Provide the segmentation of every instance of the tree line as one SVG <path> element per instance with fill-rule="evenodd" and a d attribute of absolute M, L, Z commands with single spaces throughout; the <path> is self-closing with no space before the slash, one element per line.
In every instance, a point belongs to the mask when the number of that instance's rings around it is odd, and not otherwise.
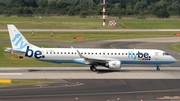
<path fill-rule="evenodd" d="M 4 15 L 9 16 L 13 15 L 22 16 L 32 16 L 43 15 L 48 16 L 53 15 L 60 16 L 62 15 L 77 16 L 77 15 L 81 17 L 92 16 L 101 15 L 102 7 L 102 1 L 104 0 L 0 0 L 0 15 Z M 179 16 L 180 14 L 180 0 L 106 0 L 106 12 L 108 16 L 120 16 L 118 17 L 125 16 L 141 16 L 154 15 L 160 18 L 167 18 L 172 15 Z"/>

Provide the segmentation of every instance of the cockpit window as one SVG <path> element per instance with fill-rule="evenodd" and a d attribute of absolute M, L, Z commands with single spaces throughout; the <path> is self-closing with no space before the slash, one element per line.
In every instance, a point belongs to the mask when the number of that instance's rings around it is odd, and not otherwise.
<path fill-rule="evenodd" d="M 170 55 L 167 53 L 163 53 L 163 55 Z"/>

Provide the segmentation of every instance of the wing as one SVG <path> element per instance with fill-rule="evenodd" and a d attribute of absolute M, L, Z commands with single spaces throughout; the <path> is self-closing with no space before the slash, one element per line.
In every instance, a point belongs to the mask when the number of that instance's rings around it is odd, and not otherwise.
<path fill-rule="evenodd" d="M 90 57 L 86 57 L 84 56 L 77 50 L 78 53 L 80 57 L 84 59 L 87 65 L 93 64 L 106 63 L 109 61 L 117 60 L 118 59 L 108 58 L 102 58 L 92 57 L 94 58 Z"/>

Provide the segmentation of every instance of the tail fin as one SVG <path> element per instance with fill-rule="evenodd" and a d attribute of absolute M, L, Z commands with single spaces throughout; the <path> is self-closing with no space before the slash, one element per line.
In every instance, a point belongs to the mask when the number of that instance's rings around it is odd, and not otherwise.
<path fill-rule="evenodd" d="M 10 24 L 7 25 L 10 38 L 11 43 L 13 50 L 24 51 L 26 51 L 27 46 L 31 47 L 35 47 L 38 48 L 38 47 L 33 45 L 29 43 L 26 39 L 19 31 L 14 25 Z"/>

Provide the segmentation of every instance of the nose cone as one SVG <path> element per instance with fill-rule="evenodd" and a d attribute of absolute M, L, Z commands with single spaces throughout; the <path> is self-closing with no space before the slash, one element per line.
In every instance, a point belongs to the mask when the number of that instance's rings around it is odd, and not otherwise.
<path fill-rule="evenodd" d="M 177 61 L 174 57 L 171 56 L 171 61 L 174 63 Z"/>

